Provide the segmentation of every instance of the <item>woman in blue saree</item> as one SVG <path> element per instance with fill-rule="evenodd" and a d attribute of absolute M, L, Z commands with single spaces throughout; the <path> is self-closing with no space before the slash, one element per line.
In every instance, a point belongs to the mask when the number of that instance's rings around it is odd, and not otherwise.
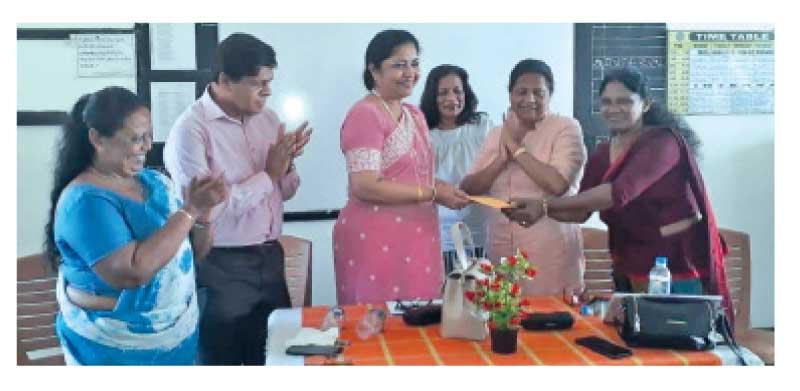
<path fill-rule="evenodd" d="M 54 267 L 58 267 L 57 299 L 60 309 L 55 324 L 67 364 L 86 365 L 189 365 L 195 362 L 197 347 L 198 304 L 195 286 L 194 261 L 203 257 L 211 247 L 213 232 L 208 220 L 211 209 L 227 197 L 227 189 L 219 178 L 196 179 L 187 191 L 183 203 L 166 176 L 144 168 L 145 156 L 152 146 L 152 129 L 149 111 L 136 95 L 122 87 L 109 87 L 78 99 L 65 126 L 55 166 L 50 216 L 46 229 L 47 254 Z"/>

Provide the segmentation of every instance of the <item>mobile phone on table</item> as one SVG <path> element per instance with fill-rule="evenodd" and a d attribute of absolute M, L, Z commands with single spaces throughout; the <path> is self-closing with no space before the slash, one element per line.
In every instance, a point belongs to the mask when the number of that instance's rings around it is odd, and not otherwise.
<path fill-rule="evenodd" d="M 342 352 L 343 348 L 337 345 L 330 346 L 326 345 L 298 345 L 296 346 L 291 346 L 287 348 L 286 353 L 288 355 L 293 355 L 310 356 L 314 355 L 329 356 L 327 357 L 334 356 Z"/>
<path fill-rule="evenodd" d="M 576 343 L 604 356 L 614 359 L 619 359 L 633 355 L 630 349 L 615 344 L 605 339 L 593 336 L 589 337 L 583 337 L 575 340 Z"/>

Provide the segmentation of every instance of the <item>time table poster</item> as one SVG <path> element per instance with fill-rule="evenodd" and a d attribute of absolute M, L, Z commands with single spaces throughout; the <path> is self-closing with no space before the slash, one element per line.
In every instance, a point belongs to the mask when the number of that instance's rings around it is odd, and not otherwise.
<path fill-rule="evenodd" d="M 668 106 L 673 112 L 685 115 L 712 115 L 772 113 L 774 109 L 774 31 L 669 31 L 668 42 Z"/>

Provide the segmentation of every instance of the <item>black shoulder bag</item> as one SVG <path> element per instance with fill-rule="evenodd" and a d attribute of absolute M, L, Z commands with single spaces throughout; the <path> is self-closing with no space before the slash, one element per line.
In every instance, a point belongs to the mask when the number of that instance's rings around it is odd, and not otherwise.
<path fill-rule="evenodd" d="M 741 364 L 746 365 L 738 345 L 734 340 L 728 320 L 723 311 L 717 307 L 712 300 L 689 300 L 679 297 L 665 297 L 629 296 L 623 298 L 621 319 L 617 323 L 619 334 L 629 347 L 651 347 L 690 350 L 711 350 L 717 345 L 715 335 L 719 335 L 737 356 Z"/>

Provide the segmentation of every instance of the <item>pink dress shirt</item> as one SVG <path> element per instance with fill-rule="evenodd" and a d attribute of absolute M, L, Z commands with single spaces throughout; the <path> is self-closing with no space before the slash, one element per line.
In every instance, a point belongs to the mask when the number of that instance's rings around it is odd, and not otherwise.
<path fill-rule="evenodd" d="M 231 247 L 253 245 L 276 239 L 280 236 L 283 222 L 283 202 L 295 194 L 299 185 L 299 177 L 293 169 L 277 183 L 273 182 L 265 171 L 268 149 L 277 139 L 280 121 L 275 113 L 267 107 L 260 113 L 241 119 L 229 117 L 212 98 L 207 87 L 204 94 L 181 114 L 171 130 L 164 148 L 164 163 L 177 186 L 186 189 L 193 177 L 204 177 L 221 173 L 230 189 L 229 199 L 214 209 L 211 219 L 215 227 L 214 247 Z"/>

